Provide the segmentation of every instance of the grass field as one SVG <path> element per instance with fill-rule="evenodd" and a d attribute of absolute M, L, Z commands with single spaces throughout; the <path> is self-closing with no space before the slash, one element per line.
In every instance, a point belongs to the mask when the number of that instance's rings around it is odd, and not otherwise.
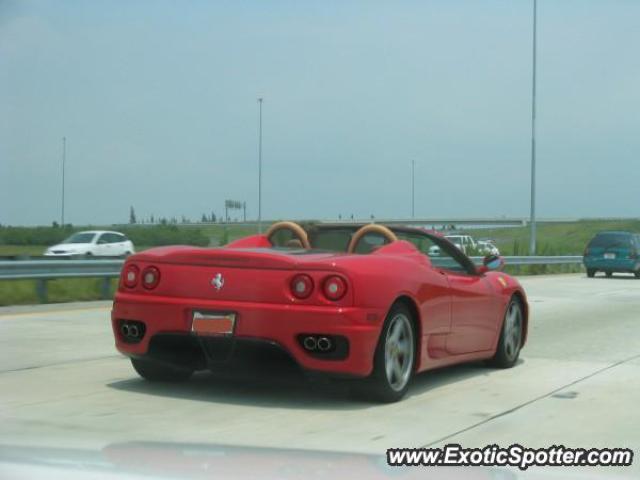
<path fill-rule="evenodd" d="M 640 233 L 640 220 L 606 220 L 592 221 L 586 220 L 577 222 L 557 223 L 542 223 L 537 226 L 537 255 L 581 255 L 590 239 L 599 231 L 610 230 L 620 230 Z M 503 255 L 529 255 L 530 227 L 524 227 L 489 229 L 480 229 L 469 231 L 476 239 L 488 238 L 493 239 Z"/>
<path fill-rule="evenodd" d="M 48 294 L 48 302 L 51 303 L 98 300 L 102 299 L 101 291 L 102 283 L 102 279 L 82 278 L 77 279 L 67 279 L 51 280 L 47 282 Z M 37 304 L 39 301 L 36 291 L 36 282 L 31 280 L 16 280 L 12 281 L 4 280 L 0 280 L 0 306 L 29 304 Z M 112 279 L 110 283 L 110 296 L 112 296 L 117 286 L 118 279 Z"/>
<path fill-rule="evenodd" d="M 48 303 L 57 303 L 75 301 L 86 301 L 102 299 L 101 289 L 102 279 L 61 279 L 47 282 L 48 298 Z M 0 281 L 0 306 L 38 304 L 39 300 L 36 291 L 36 281 L 29 280 L 9 281 Z M 220 225 L 208 225 L 198 229 L 208 237 L 210 245 L 222 245 L 234 240 L 257 232 L 257 229 L 231 225 L 226 226 Z M 41 256 L 48 245 L 0 245 L 0 256 Z M 114 279 L 111 284 L 111 295 L 115 292 L 118 280 Z M 142 251 L 151 247 L 136 245 L 136 251 Z"/>
<path fill-rule="evenodd" d="M 0 256 L 42 256 L 47 247 L 43 245 L 0 245 Z M 139 252 L 147 249 L 152 247 L 144 246 L 139 246 L 141 247 L 136 247 L 136 251 Z M 51 258 L 55 260 L 55 256 Z"/>
<path fill-rule="evenodd" d="M 42 255 L 47 247 L 43 245 L 0 245 L 0 256 L 32 255 L 37 256 Z"/>
<path fill-rule="evenodd" d="M 257 233 L 257 228 L 252 227 L 240 226 L 239 225 L 206 225 L 195 227 L 190 227 L 178 226 L 179 229 L 191 229 L 195 228 L 207 238 L 210 246 L 216 246 L 223 245 L 237 239 Z M 18 256 L 22 255 L 27 256 L 41 256 L 49 245 L 28 245 L 4 244 L 0 243 L 0 256 Z M 148 245 L 140 245 L 136 244 L 135 249 L 139 252 L 152 247 Z M 143 229 L 149 227 L 139 227 Z"/>
<path fill-rule="evenodd" d="M 581 255 L 587 243 L 597 232 L 605 230 L 619 230 L 640 232 L 640 220 L 610 220 L 592 221 L 586 220 L 577 222 L 555 223 L 539 223 L 538 228 L 538 255 Z M 61 302 L 101 299 L 101 279 L 65 279 L 48 282 L 48 292 L 49 302 Z M 503 255 L 528 255 L 530 227 L 460 230 L 473 235 L 476 239 L 489 238 L 494 240 Z M 0 305 L 31 304 L 38 303 L 35 281 L 0 281 Z M 257 232 L 255 227 L 217 224 L 197 226 L 201 233 L 208 238 L 210 246 L 223 245 L 231 241 Z M 577 272 L 582 270 L 582 266 L 545 266 L 507 267 L 506 272 L 518 275 Z M 43 255 L 46 245 L 0 245 L 0 256 L 27 255 Z M 141 251 L 149 247 L 137 245 L 136 250 Z M 112 285 L 112 293 L 117 283 L 114 279 Z M 178 228 L 195 228 L 191 227 L 178 226 Z"/>
<path fill-rule="evenodd" d="M 554 223 L 538 223 L 538 254 L 581 254 L 588 240 L 600 230 L 620 230 L 640 232 L 640 220 L 628 219 L 630 220 L 586 220 L 574 222 Z M 195 226 L 178 225 L 169 227 L 155 226 L 142 226 L 126 227 L 131 231 L 146 232 L 145 236 L 138 232 L 139 237 L 150 237 L 150 240 L 158 240 L 160 236 L 168 234 L 166 230 L 171 228 L 175 230 L 173 244 L 195 242 L 212 246 L 223 245 L 231 241 L 257 232 L 256 227 L 228 224 L 206 224 Z M 529 227 L 513 227 L 487 229 L 461 230 L 478 238 L 493 238 L 505 255 L 517 255 L 528 254 Z M 16 242 L 4 241 L 0 237 L 0 255 L 41 255 L 48 245 L 42 244 L 33 245 L 31 241 Z M 147 248 L 140 245 L 153 245 L 158 243 L 135 241 L 137 251 Z M 183 235 L 186 231 L 197 232 L 198 236 Z M 162 240 L 171 240 L 170 236 Z"/>

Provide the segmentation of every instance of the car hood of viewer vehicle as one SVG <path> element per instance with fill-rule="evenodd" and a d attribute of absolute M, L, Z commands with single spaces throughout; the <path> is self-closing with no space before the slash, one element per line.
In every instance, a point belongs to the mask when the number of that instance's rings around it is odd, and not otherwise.
<path fill-rule="evenodd" d="M 241 479 L 290 480 L 304 478 L 346 478 L 374 480 L 382 479 L 485 480 L 587 480 L 596 478 L 593 474 L 571 469 L 539 469 L 523 472 L 513 469 L 494 467 L 391 467 L 387 465 L 385 454 L 374 454 L 263 447 L 249 447 L 212 444 L 148 442 L 111 443 L 103 447 L 69 448 L 48 446 L 29 447 L 14 445 L 0 445 L 0 472 L 11 475 L 5 478 L 28 478 L 32 480 L 69 480 L 95 478 L 107 480 L 118 479 Z M 607 474 L 600 473 L 597 478 L 609 478 Z M 619 480 L 632 477 L 616 475 Z"/>

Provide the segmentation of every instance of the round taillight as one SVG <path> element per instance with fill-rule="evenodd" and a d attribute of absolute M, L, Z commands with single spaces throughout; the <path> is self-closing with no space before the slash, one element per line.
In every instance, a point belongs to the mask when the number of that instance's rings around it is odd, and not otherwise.
<path fill-rule="evenodd" d="M 155 267 L 148 267 L 143 270 L 142 276 L 142 283 L 145 288 L 149 289 L 153 289 L 158 285 L 160 278 L 160 274 L 159 270 Z"/>
<path fill-rule="evenodd" d="M 325 296 L 330 300 L 337 301 L 344 297 L 347 291 L 347 285 L 344 279 L 338 276 L 330 276 L 325 279 L 323 286 L 323 292 Z"/>
<path fill-rule="evenodd" d="M 312 278 L 308 275 L 304 274 L 299 274 L 294 277 L 291 281 L 290 285 L 291 291 L 294 296 L 299 299 L 304 299 L 308 298 L 311 294 L 313 290 L 313 282 Z"/>
<path fill-rule="evenodd" d="M 133 288 L 137 285 L 139 276 L 139 268 L 135 265 L 130 265 L 125 268 L 123 275 L 123 281 L 124 285 L 128 288 Z"/>

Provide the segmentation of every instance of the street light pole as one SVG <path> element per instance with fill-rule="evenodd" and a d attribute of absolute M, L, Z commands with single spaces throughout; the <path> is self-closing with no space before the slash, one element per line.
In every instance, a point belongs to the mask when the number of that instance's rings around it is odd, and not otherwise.
<path fill-rule="evenodd" d="M 65 174 L 66 152 L 66 137 L 63 137 L 62 164 L 62 183 L 61 206 L 61 226 L 64 227 L 65 223 Z"/>
<path fill-rule="evenodd" d="M 412 160 L 412 203 L 411 212 L 412 219 L 415 218 L 415 160 Z"/>
<path fill-rule="evenodd" d="M 258 233 L 262 233 L 262 227 L 261 223 L 262 219 L 261 210 L 262 186 L 261 187 L 262 181 L 262 108 L 263 98 L 259 96 L 258 100 L 259 108 L 259 137 L 258 160 L 258 215 Z"/>
<path fill-rule="evenodd" d="M 536 143 L 535 139 L 536 127 L 536 64 L 537 24 L 537 0 L 533 0 L 533 57 L 532 80 L 532 111 L 531 134 L 531 188 L 530 211 L 530 225 L 531 229 L 530 236 L 530 255 L 536 255 L 536 220 L 535 199 L 536 177 Z"/>

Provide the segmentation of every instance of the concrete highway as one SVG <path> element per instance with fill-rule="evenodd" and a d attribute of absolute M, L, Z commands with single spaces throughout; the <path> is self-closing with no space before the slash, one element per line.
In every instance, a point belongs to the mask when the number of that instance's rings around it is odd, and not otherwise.
<path fill-rule="evenodd" d="M 628 276 L 589 279 L 582 275 L 559 275 L 520 278 L 529 296 L 531 308 L 530 337 L 519 364 L 510 370 L 493 370 L 474 363 L 419 375 L 405 401 L 390 405 L 378 405 L 350 399 L 344 385 L 303 379 L 294 371 L 276 362 L 242 378 L 226 375 L 199 374 L 185 384 L 149 384 L 136 375 L 128 361 L 115 352 L 109 320 L 109 302 L 49 306 L 0 308 L 0 479 L 8 457 L 14 458 L 18 450 L 38 452 L 53 449 L 100 451 L 106 447 L 132 441 L 258 447 L 381 455 L 389 447 L 419 447 L 459 443 L 466 447 L 518 443 L 530 447 L 561 445 L 576 447 L 626 447 L 635 449 L 636 457 L 633 467 L 605 469 L 606 474 L 640 479 L 640 333 L 640 281 Z"/>

